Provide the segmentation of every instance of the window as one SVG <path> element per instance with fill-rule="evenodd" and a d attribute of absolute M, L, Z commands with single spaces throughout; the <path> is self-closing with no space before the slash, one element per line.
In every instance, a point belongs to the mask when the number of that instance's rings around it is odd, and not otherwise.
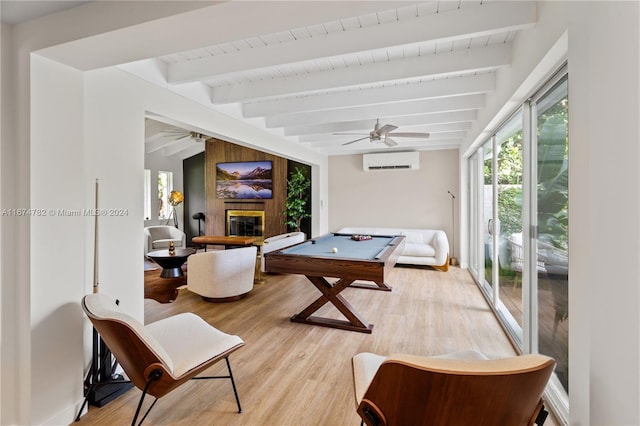
<path fill-rule="evenodd" d="M 546 391 L 547 401 L 562 422 L 568 422 L 568 257 L 568 80 L 566 66 L 520 106 L 469 159 L 470 217 L 470 270 L 515 345 L 523 353 L 540 353 L 553 357 L 557 363 L 556 371 Z"/>
<path fill-rule="evenodd" d="M 168 197 L 173 189 L 173 172 L 159 171 L 158 174 L 158 219 L 162 220 L 170 218 L 171 211 L 171 207 L 168 201 Z"/>

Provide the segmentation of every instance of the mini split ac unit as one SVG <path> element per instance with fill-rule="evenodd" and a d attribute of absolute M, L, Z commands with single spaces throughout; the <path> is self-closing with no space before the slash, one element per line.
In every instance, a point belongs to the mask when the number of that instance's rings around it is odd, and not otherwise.
<path fill-rule="evenodd" d="M 364 171 L 381 170 L 415 170 L 419 169 L 419 152 L 386 152 L 384 153 L 377 153 L 363 154 L 363 167 Z"/>

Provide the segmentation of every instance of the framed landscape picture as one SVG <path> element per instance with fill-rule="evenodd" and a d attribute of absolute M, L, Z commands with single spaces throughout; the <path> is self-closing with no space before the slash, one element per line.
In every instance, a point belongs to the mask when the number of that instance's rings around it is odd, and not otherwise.
<path fill-rule="evenodd" d="M 272 161 L 252 161 L 250 162 L 238 162 L 216 163 L 216 196 L 220 199 L 272 199 Z"/>

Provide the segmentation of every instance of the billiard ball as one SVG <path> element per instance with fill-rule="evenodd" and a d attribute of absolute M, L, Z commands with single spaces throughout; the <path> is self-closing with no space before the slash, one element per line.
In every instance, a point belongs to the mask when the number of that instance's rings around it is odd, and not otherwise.
<path fill-rule="evenodd" d="M 334 247 L 333 249 L 332 247 L 332 252 L 335 253 L 339 252 L 338 251 L 338 249 Z"/>

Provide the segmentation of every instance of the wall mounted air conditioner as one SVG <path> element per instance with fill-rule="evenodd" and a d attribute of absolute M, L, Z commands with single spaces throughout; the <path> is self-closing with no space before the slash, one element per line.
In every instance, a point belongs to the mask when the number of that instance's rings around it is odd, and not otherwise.
<path fill-rule="evenodd" d="M 384 153 L 377 153 L 363 154 L 363 167 L 364 171 L 383 170 L 419 170 L 419 152 L 386 152 Z"/>

